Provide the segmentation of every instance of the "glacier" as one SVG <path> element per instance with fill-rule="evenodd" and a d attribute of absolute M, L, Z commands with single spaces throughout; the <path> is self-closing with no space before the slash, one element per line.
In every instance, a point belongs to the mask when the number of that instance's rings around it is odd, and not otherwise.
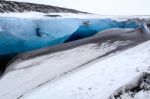
<path fill-rule="evenodd" d="M 0 18 L 0 56 L 5 55 L 23 52 L 54 45 L 60 44 L 66 42 L 75 40 L 91 36 L 97 33 L 106 29 L 113 28 L 137 28 L 140 26 L 135 21 L 133 22 L 126 22 L 124 21 L 120 22 L 109 19 L 88 19 L 68 18 L 49 18 L 33 19 L 13 18 L 10 18 L 4 17 Z"/>
<path fill-rule="evenodd" d="M 137 22 L 135 20 L 127 21 L 117 21 L 109 19 L 92 19 L 64 18 L 46 18 L 42 19 L 20 18 L 3 18 L 0 24 L 0 33 L 1 40 L 0 48 L 8 48 L 6 49 L 2 49 L 1 52 L 0 59 L 8 60 L 12 57 L 19 53 L 53 45 L 62 44 L 60 45 L 46 48 L 21 54 L 20 54 L 8 63 L 6 67 L 4 67 L 5 71 L 1 71 L 0 89 L 3 90 L 0 94 L 0 97 L 4 99 L 31 99 L 31 97 L 38 99 L 37 94 L 42 98 L 46 99 L 45 96 L 50 95 L 54 98 L 60 99 L 69 97 L 78 98 L 86 98 L 90 99 L 92 94 L 96 95 L 91 97 L 94 98 L 101 97 L 99 98 L 105 99 L 111 95 L 112 95 L 115 90 L 134 79 L 134 77 L 139 75 L 141 73 L 136 71 L 137 67 L 140 68 L 148 68 L 149 61 L 149 47 L 147 47 L 150 43 L 140 44 L 146 41 L 144 32 L 148 31 L 142 31 L 145 27 L 145 25 Z M 119 85 L 115 82 L 119 82 L 122 78 L 128 76 L 128 79 L 123 80 Z M 57 94 L 61 88 L 63 86 L 63 94 Z M 133 34 L 139 34 L 140 37 L 133 38 Z M 84 93 L 79 89 L 72 92 L 72 90 L 80 88 L 80 85 Z M 131 49 L 127 51 L 127 49 L 135 46 L 141 44 L 141 45 Z M 45 86 L 51 90 L 52 87 L 53 92 L 45 89 Z M 130 37 L 132 38 L 125 38 L 124 35 Z M 44 93 L 39 90 L 44 89 Z M 125 34 L 120 36 L 116 34 Z M 59 77 L 63 77 L 62 81 Z M 102 84 L 102 81 L 107 82 Z M 98 95 L 100 91 L 102 94 Z M 120 61 L 116 60 L 120 58 Z M 99 88 L 96 90 L 92 89 Z M 66 80 L 66 75 L 68 76 Z M 106 39 L 102 39 L 106 37 Z M 119 74 L 119 76 L 115 76 Z M 37 93 L 33 93 L 36 91 Z M 89 82 L 94 81 L 91 83 Z"/>

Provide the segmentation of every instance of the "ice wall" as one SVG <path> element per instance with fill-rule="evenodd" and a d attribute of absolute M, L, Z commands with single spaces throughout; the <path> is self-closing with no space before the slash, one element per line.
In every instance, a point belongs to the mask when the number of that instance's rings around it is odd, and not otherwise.
<path fill-rule="evenodd" d="M 88 20 L 88 19 L 86 20 L 82 20 L 82 24 L 81 25 L 73 34 L 68 40 L 67 38 L 67 42 L 69 41 L 76 40 L 91 36 L 97 33 L 98 32 L 102 31 L 106 29 L 113 28 L 126 28 L 126 22 L 119 22 L 109 19 L 94 19 Z"/>
<path fill-rule="evenodd" d="M 22 52 L 35 49 L 49 46 L 57 44 L 62 43 L 80 26 L 80 21 L 76 21 L 75 19 L 65 19 L 67 20 L 61 19 L 47 19 L 49 20 L 43 19 L 36 20 L 30 19 L 26 19 L 8 18 L 1 18 L 0 21 L 0 28 L 1 26 L 0 35 L 0 55 L 14 53 Z M 40 35 L 36 33 L 39 31 Z M 38 31 L 36 30 L 39 29 Z"/>
<path fill-rule="evenodd" d="M 83 19 L 69 18 L 65 19 L 61 18 L 55 18 L 35 19 L 30 19 L 12 18 L 0 18 L 0 56 L 10 54 L 23 52 L 54 45 L 70 41 L 87 37 L 91 36 L 95 34 L 100 31 L 111 28 L 137 28 L 139 25 L 133 22 L 129 23 L 125 22 L 120 22 L 114 21 L 110 19 Z"/>

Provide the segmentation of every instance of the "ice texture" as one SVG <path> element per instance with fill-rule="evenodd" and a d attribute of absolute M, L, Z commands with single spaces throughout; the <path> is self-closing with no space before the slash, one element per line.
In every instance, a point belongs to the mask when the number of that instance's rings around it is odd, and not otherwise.
<path fill-rule="evenodd" d="M 113 28 L 136 28 L 140 25 L 135 22 L 120 22 L 109 19 L 89 19 L 69 18 L 44 18 L 34 19 L 16 18 L 12 17 L 12 18 L 3 17 L 1 18 L 0 19 L 0 55 L 4 55 L 8 54 L 17 53 L 28 51 L 41 48 L 59 44 L 66 42 L 75 40 L 91 36 L 97 33 L 106 29 Z"/>

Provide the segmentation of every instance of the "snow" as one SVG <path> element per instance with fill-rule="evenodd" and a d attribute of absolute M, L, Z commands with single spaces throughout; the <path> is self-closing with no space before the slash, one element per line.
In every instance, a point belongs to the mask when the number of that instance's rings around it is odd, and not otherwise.
<path fill-rule="evenodd" d="M 108 58 L 96 60 L 88 64 L 81 69 L 79 69 L 75 71 L 62 76 L 50 82 L 50 81 L 36 88 L 21 96 L 20 99 L 47 99 L 51 98 L 56 99 L 103 99 L 108 99 L 108 98 L 114 91 L 123 86 L 129 83 L 130 83 L 136 79 L 144 72 L 150 72 L 146 69 L 148 69 L 150 62 L 150 41 L 147 41 L 147 42 L 135 47 L 123 52 Z M 137 99 L 149 99 L 147 98 L 134 98 Z M 137 93 L 138 96 L 141 93 Z M 145 93 L 143 94 L 147 95 L 149 94 Z M 137 71 L 137 67 L 138 69 L 140 71 Z"/>
<path fill-rule="evenodd" d="M 49 17 L 46 17 L 46 15 L 57 15 L 60 17 L 51 17 L 52 18 L 81 18 L 79 19 L 88 18 L 100 18 L 100 15 L 92 14 L 84 14 L 80 13 L 76 14 L 72 13 L 54 13 L 54 12 L 46 14 L 44 13 L 29 11 L 31 12 L 24 12 L 20 13 L 16 12 L 4 13 L 0 13 L 0 17 L 8 17 L 23 18 L 35 19 L 44 18 L 51 18 Z"/>
<path fill-rule="evenodd" d="M 132 41 L 117 41 L 112 44 L 108 41 L 100 45 L 94 43 L 81 46 L 71 49 L 67 50 L 40 56 L 25 60 L 19 59 L 12 63 L 6 70 L 0 81 L 0 98 L 5 99 L 48 99 L 51 97 L 55 99 L 106 99 L 115 91 L 119 88 L 131 82 L 135 79 L 137 79 L 142 72 L 148 72 L 147 69 L 150 63 L 150 55 L 149 57 L 150 49 L 150 41 L 131 49 L 121 53 L 114 53 L 107 57 L 101 59 L 95 60 L 99 57 L 117 48 L 118 46 L 125 45 L 132 43 Z M 5 54 L 26 51 L 35 49 L 54 45 L 63 43 L 70 37 L 74 34 L 79 35 L 79 34 L 86 37 L 85 33 L 93 33 L 92 35 L 100 31 L 110 28 L 125 28 L 130 30 L 139 27 L 139 25 L 133 22 L 126 24 L 121 21 L 115 21 L 105 18 L 113 18 L 116 20 L 125 18 L 117 18 L 113 16 L 102 16 L 89 14 L 55 13 L 51 13 L 47 15 L 59 15 L 62 17 L 56 17 L 54 18 L 45 16 L 46 14 L 35 12 L 26 12 L 24 13 L 8 13 L 0 14 L 0 49 L 1 47 L 0 54 Z M 140 91 L 135 96 L 135 99 L 143 99 L 144 95 L 148 95 L 149 93 Z M 38 27 L 42 32 L 41 37 L 37 37 L 36 30 Z M 86 26 L 82 23 L 89 21 L 91 23 Z M 143 98 L 136 98 L 140 96 Z M 149 17 L 148 15 L 143 17 Z M 80 32 L 84 31 L 83 34 Z M 139 70 L 137 73 L 137 69 Z M 127 95 L 121 96 L 123 97 Z"/>
<path fill-rule="evenodd" d="M 35 19 L 38 18 L 43 18 L 45 14 L 44 13 L 36 12 L 26 12 L 20 13 L 16 12 L 12 12 L 10 13 L 0 13 L 0 17 L 10 17 L 23 18 L 31 18 L 29 19 L 33 18 Z"/>
<path fill-rule="evenodd" d="M 2 90 L 4 91 L 1 91 L 0 96 L 3 99 L 15 99 L 18 97 L 19 97 L 27 92 L 32 90 L 37 87 L 58 77 L 64 74 L 85 64 L 90 61 L 107 53 L 118 47 L 118 46 L 130 44 L 133 41 L 118 41 L 113 43 L 107 42 L 103 43 L 102 45 L 94 44 L 89 44 L 81 46 L 68 50 L 50 54 L 45 55 L 29 59 L 25 60 L 23 60 L 19 59 L 14 62 L 8 67 L 0 81 L 0 90 Z"/>
<path fill-rule="evenodd" d="M 86 14 L 80 13 L 76 14 L 72 13 L 53 13 L 55 12 L 49 13 L 48 14 L 37 12 L 32 11 L 28 12 L 24 12 L 20 13 L 16 12 L 2 13 L 0 13 L 0 17 L 9 17 L 24 18 L 22 19 L 27 18 L 32 19 L 47 18 L 51 18 L 49 17 L 46 17 L 46 15 L 57 15 L 60 17 L 51 17 L 52 18 L 77 18 L 81 19 L 90 18 L 94 18 L 98 19 L 96 18 L 102 19 L 111 18 L 109 19 L 120 21 L 126 21 L 128 19 L 137 19 L 135 18 L 144 19 L 149 19 L 150 17 L 150 15 L 125 15 L 127 16 L 123 15 L 125 16 L 119 15 L 107 15 L 91 14 Z"/>

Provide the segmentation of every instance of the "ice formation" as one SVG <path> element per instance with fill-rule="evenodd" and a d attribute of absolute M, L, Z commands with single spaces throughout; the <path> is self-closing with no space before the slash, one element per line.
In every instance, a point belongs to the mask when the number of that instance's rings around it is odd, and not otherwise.
<path fill-rule="evenodd" d="M 50 46 L 54 45 L 59 44 L 70 41 L 87 37 L 91 36 L 97 33 L 106 29 L 113 28 L 136 28 L 140 25 L 135 22 L 119 22 L 109 19 L 77 19 L 73 18 L 65 19 L 54 18 L 36 19 L 31 19 L 11 18 L 0 18 L 0 28 L 1 26 L 0 33 L 0 46 L 1 50 L 0 51 L 0 55 L 3 55 L 17 53 L 28 51 L 36 49 Z"/>

